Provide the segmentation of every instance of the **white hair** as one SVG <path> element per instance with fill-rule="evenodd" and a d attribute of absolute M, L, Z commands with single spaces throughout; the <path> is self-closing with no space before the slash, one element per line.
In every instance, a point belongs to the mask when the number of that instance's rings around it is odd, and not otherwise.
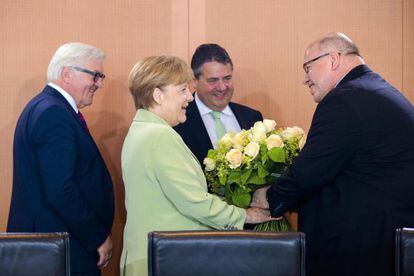
<path fill-rule="evenodd" d="M 82 43 L 77 42 L 73 42 L 64 44 L 57 49 L 50 62 L 47 71 L 47 81 L 50 82 L 60 78 L 61 72 L 63 67 L 76 66 L 82 66 L 86 61 L 91 60 L 96 60 L 100 61 L 105 59 L 105 54 L 99 49 L 90 45 Z"/>
<path fill-rule="evenodd" d="M 345 34 L 338 32 L 334 33 L 330 33 L 323 38 L 319 40 L 319 49 L 322 50 L 335 50 L 342 53 L 343 54 L 353 54 L 359 56 L 361 56 L 358 48 L 356 44 L 348 37 Z"/>

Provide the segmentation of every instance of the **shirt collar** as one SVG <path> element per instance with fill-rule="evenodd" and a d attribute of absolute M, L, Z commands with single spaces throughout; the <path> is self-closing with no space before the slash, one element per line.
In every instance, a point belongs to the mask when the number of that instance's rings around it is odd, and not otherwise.
<path fill-rule="evenodd" d="M 212 111 L 214 111 L 204 104 L 198 96 L 197 91 L 195 94 L 195 102 L 199 110 L 201 116 L 203 116 L 210 113 Z M 231 116 L 232 116 L 233 113 L 232 112 L 229 106 L 230 105 L 227 105 L 224 110 L 223 110 L 220 112 L 226 115 Z"/>
<path fill-rule="evenodd" d="M 78 109 L 75 101 L 72 96 L 68 93 L 62 88 L 56 84 L 51 82 L 49 82 L 48 85 L 58 91 L 69 103 L 76 113 L 78 113 Z"/>

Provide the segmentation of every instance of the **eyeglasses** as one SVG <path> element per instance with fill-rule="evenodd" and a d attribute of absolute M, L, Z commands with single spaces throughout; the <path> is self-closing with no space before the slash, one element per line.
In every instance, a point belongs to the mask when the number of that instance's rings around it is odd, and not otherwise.
<path fill-rule="evenodd" d="M 105 74 L 101 73 L 102 72 L 93 71 L 83 68 L 75 66 L 70 66 L 77 71 L 86 73 L 92 76 L 93 76 L 93 81 L 96 83 L 99 79 L 103 80 L 105 78 Z"/>
<path fill-rule="evenodd" d="M 316 61 L 321 58 L 326 56 L 330 54 L 330 52 L 323 54 L 316 57 L 308 61 L 303 64 L 303 68 L 306 74 L 308 74 L 310 70 L 310 64 Z"/>

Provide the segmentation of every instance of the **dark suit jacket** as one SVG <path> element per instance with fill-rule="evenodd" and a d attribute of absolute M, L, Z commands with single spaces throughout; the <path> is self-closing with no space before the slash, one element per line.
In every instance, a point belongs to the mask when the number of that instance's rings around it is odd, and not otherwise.
<path fill-rule="evenodd" d="M 175 127 L 174 128 L 181 136 L 186 144 L 197 158 L 202 165 L 203 161 L 206 156 L 207 156 L 208 150 L 214 148 L 208 135 L 207 130 L 203 122 L 195 100 L 191 102 L 187 108 L 187 118 L 186 122 Z M 230 102 L 229 106 L 233 112 L 239 124 L 242 129 L 250 129 L 256 121 L 262 121 L 264 116 L 258 111 L 250 108 L 246 106 Z"/>
<path fill-rule="evenodd" d="M 8 226 L 8 232 L 44 232 L 67 231 L 70 235 L 71 271 L 82 271 L 97 270 L 98 255 L 96 250 L 105 240 L 110 233 L 114 214 L 113 189 L 111 178 L 96 145 L 88 131 L 82 125 L 76 113 L 63 96 L 50 86 L 46 86 L 42 92 L 29 102 L 23 111 L 17 123 L 14 141 L 14 160 L 13 187 Z"/>
<path fill-rule="evenodd" d="M 399 227 L 414 227 L 414 109 L 411 103 L 398 91 L 363 64 L 353 69 L 318 105 L 314 115 L 306 144 L 301 153 L 287 172 L 268 190 L 268 198 L 272 215 L 279 216 L 288 210 L 298 206 L 298 228 L 306 234 L 307 260 L 307 275 L 377 275 L 394 275 L 394 230 Z"/>

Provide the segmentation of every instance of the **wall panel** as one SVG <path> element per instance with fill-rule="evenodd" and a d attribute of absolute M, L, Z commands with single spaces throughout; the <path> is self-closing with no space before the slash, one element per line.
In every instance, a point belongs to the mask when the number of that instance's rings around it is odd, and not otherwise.
<path fill-rule="evenodd" d="M 403 13 L 402 17 L 403 31 L 402 35 L 403 47 L 402 51 L 403 55 L 403 90 L 405 94 L 411 101 L 411 103 L 414 103 L 414 0 L 403 0 Z"/>
<path fill-rule="evenodd" d="M 315 106 L 310 97 L 306 87 L 302 86 L 303 74 L 301 67 L 304 49 L 312 41 L 330 31 L 340 31 L 346 33 L 359 45 L 367 63 L 397 87 L 402 89 L 402 6 L 400 1 L 378 1 L 374 0 L 364 1 L 355 0 L 347 1 L 309 1 L 305 0 L 293 1 L 275 1 L 257 0 L 253 6 L 251 1 L 243 0 L 223 1 L 211 0 L 205 2 L 205 40 L 222 44 L 229 52 L 235 63 L 236 90 L 235 99 L 264 111 L 265 116 L 273 118 L 282 125 L 299 125 L 307 129 Z M 196 24 L 190 20 L 190 25 Z"/>
<path fill-rule="evenodd" d="M 302 66 L 304 49 L 313 40 L 330 31 L 341 31 L 349 35 L 358 45 L 369 66 L 403 91 L 413 103 L 414 97 L 414 6 L 413 0 L 350 0 L 346 1 L 300 0 L 291 1 L 273 0 L 156 0 L 99 0 L 82 1 L 22 0 L 3 0 L 0 12 L 0 191 L 0 232 L 5 230 L 10 198 L 12 175 L 12 146 L 14 129 L 17 118 L 27 101 L 44 87 L 47 64 L 58 46 L 67 41 L 81 41 L 95 45 L 103 49 L 107 55 L 104 86 L 95 97 L 94 104 L 83 111 L 95 139 L 106 161 L 114 181 L 116 194 L 116 211 L 114 228 L 115 254 L 110 266 L 105 271 L 105 275 L 117 275 L 119 255 L 122 244 L 122 229 L 125 218 L 123 187 L 120 168 L 120 151 L 125 135 L 135 111 L 126 83 L 129 71 L 136 61 L 145 56 L 164 53 L 177 55 L 189 61 L 195 49 L 202 42 L 217 42 L 229 51 L 235 65 L 235 91 L 234 100 L 261 110 L 266 117 L 275 119 L 281 125 L 298 125 L 308 130 L 315 105 L 312 101 L 307 88 L 301 85 L 303 77 Z"/>
<path fill-rule="evenodd" d="M 1 171 L 0 200 L 0 232 L 5 230 L 9 206 L 12 176 L 12 137 L 17 118 L 28 100 L 40 91 L 45 84 L 45 73 L 50 59 L 57 47 L 65 42 L 79 41 L 98 46 L 108 55 L 104 66 L 107 77 L 102 88 L 95 97 L 93 105 L 82 110 L 93 136 L 105 159 L 114 181 L 116 196 L 116 210 L 113 237 L 115 245 L 114 257 L 110 265 L 105 271 L 105 275 L 117 275 L 122 241 L 123 222 L 125 221 L 124 195 L 120 169 L 120 150 L 129 125 L 135 113 L 135 109 L 126 82 L 129 71 L 137 60 L 145 56 L 164 53 L 177 55 L 186 57 L 188 52 L 187 32 L 188 20 L 187 1 L 177 0 L 147 1 L 118 1 L 100 0 L 82 1 L 78 0 L 62 1 L 36 0 L 32 1 L 16 0 L 2 1 L 0 21 L 0 90 L 2 94 L 0 98 Z"/>

